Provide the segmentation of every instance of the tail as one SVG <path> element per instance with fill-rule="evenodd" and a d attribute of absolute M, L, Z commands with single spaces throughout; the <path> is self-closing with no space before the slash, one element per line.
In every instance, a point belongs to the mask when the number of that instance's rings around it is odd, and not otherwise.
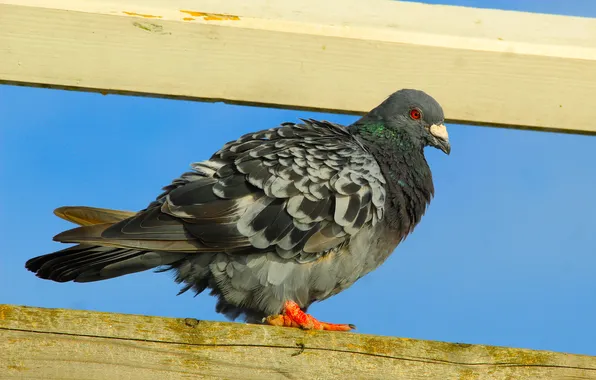
<path fill-rule="evenodd" d="M 100 224 L 111 224 L 116 223 L 133 216 L 137 213 L 133 212 L 81 206 L 64 206 L 54 210 L 55 215 L 63 219 L 82 226 L 86 226 Z"/>
<path fill-rule="evenodd" d="M 171 264 L 183 258 L 186 254 L 173 252 L 161 252 L 143 251 L 131 249 L 81 244 L 63 250 L 33 258 L 26 262 L 26 268 L 40 278 L 61 282 L 73 281 L 78 282 L 88 282 L 104 280 L 124 275 L 147 270 L 164 265 Z"/>
<path fill-rule="evenodd" d="M 87 244 L 79 244 L 60 251 L 32 258 L 26 262 L 25 267 L 42 279 L 47 279 L 59 282 L 73 281 L 78 282 L 89 282 L 103 280 L 171 264 L 185 257 L 185 253 L 175 252 L 149 251 L 145 250 Z M 56 209 L 54 213 L 61 218 L 82 226 L 97 226 L 90 229 L 102 228 L 133 216 L 137 213 L 132 212 L 89 207 L 69 206 Z"/>

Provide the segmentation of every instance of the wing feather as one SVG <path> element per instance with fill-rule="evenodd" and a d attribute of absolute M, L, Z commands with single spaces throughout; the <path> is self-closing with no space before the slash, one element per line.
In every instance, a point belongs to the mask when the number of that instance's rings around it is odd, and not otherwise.
<path fill-rule="evenodd" d="M 144 210 L 132 215 L 105 216 L 112 222 L 85 226 L 59 234 L 56 240 L 108 245 L 136 249 L 170 249 L 175 251 L 254 252 L 267 249 L 282 259 L 311 260 L 343 244 L 366 225 L 375 223 L 383 216 L 385 200 L 385 180 L 375 159 L 342 125 L 305 119 L 301 124 L 286 123 L 279 127 L 249 134 L 226 144 L 208 160 L 193 164 L 192 171 L 184 174 L 164 188 L 164 192 Z"/>

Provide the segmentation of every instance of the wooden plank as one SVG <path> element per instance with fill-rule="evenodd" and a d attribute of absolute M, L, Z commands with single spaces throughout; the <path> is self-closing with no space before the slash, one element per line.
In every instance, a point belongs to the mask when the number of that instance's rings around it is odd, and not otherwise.
<path fill-rule="evenodd" d="M 150 379 L 202 379 L 206 378 L 239 379 L 341 379 L 348 378 L 395 379 L 596 379 L 596 357 L 490 346 L 448 343 L 346 333 L 320 332 L 266 326 L 215 322 L 70 310 L 0 305 L 0 379 L 123 379 L 127 378 Z"/>
<path fill-rule="evenodd" d="M 596 133 L 596 108 L 592 104 L 596 96 L 596 19 L 547 15 L 400 2 L 391 0 L 305 0 L 299 1 L 245 0 L 126 0 L 115 2 L 87 0 L 0 0 L 0 82 L 58 88 L 181 98 L 353 113 L 364 113 L 394 90 L 406 87 L 420 88 L 435 96 L 444 106 L 449 121 L 592 134 Z"/>

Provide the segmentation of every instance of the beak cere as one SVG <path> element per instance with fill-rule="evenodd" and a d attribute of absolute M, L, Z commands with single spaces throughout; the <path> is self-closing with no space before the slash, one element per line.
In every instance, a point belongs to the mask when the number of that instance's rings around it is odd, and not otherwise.
<path fill-rule="evenodd" d="M 437 148 L 438 148 L 448 155 L 450 154 L 451 148 L 449 141 L 448 133 L 445 124 L 433 124 L 430 128 L 430 132 L 433 137 L 437 140 Z"/>

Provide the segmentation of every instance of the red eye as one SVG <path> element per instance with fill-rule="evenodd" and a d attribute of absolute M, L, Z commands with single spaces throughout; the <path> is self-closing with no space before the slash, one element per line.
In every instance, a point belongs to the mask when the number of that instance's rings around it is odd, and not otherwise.
<path fill-rule="evenodd" d="M 411 111 L 410 109 L 410 117 L 415 120 L 417 120 L 421 118 L 421 114 L 420 110 L 416 109 L 412 109 Z"/>

